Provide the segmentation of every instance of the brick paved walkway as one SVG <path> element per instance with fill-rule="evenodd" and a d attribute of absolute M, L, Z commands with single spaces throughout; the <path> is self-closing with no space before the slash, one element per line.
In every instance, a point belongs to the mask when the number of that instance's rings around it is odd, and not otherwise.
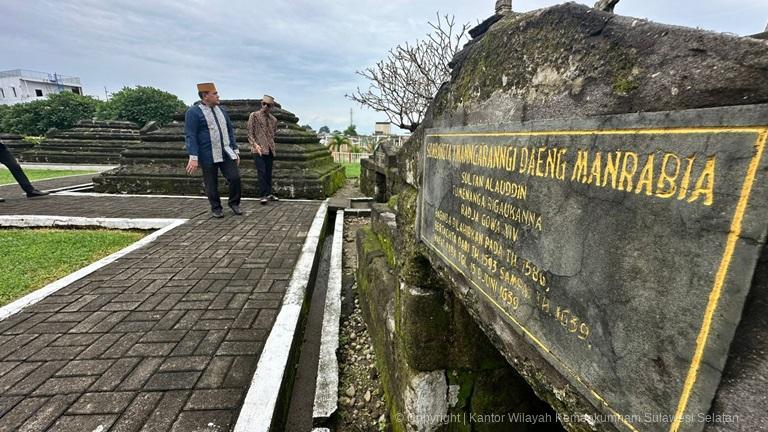
<path fill-rule="evenodd" d="M 0 323 L 0 431 L 227 431 L 233 426 L 264 342 L 275 317 L 296 260 L 319 203 L 282 202 L 264 207 L 255 202 L 244 202 L 245 217 L 210 218 L 206 200 L 181 198 L 93 197 L 52 196 L 40 199 L 11 198 L 0 206 L 0 214 L 29 214 L 114 217 L 190 218 L 189 222 L 167 233 L 154 242 L 97 271 Z"/>

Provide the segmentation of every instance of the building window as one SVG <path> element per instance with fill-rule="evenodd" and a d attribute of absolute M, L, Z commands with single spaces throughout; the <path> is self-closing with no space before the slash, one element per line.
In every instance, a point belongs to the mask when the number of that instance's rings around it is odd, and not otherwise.
<path fill-rule="evenodd" d="M 37 97 L 42 97 L 43 95 L 43 91 L 40 89 L 35 89 L 35 93 Z"/>
<path fill-rule="evenodd" d="M 11 87 L 13 91 L 14 97 L 14 98 L 18 97 L 17 94 L 15 87 Z"/>
<path fill-rule="evenodd" d="M 81 94 L 80 91 L 80 89 L 75 87 L 76 88 L 72 88 L 72 92 L 79 95 Z"/>

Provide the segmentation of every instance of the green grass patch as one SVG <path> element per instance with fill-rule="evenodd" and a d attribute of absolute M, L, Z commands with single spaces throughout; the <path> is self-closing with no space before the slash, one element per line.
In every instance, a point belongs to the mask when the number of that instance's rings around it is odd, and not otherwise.
<path fill-rule="evenodd" d="M 342 163 L 345 169 L 347 178 L 360 178 L 361 166 L 359 162 L 357 163 Z"/>
<path fill-rule="evenodd" d="M 139 231 L 66 229 L 0 229 L 0 289 L 0 305 L 4 305 L 51 282 L 67 275 L 123 248 L 144 237 L 147 233 Z"/>
<path fill-rule="evenodd" d="M 77 175 L 95 174 L 99 171 L 81 170 L 63 170 L 31 169 L 23 169 L 30 181 L 36 181 L 61 177 Z M 15 180 L 8 169 L 0 169 L 0 185 L 15 183 Z"/>

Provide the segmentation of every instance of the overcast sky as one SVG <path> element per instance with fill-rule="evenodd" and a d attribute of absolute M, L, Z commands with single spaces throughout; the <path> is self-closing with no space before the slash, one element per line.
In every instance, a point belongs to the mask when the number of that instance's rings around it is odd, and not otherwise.
<path fill-rule="evenodd" d="M 436 11 L 455 15 L 458 21 L 476 23 L 492 14 L 495 0 L 468 1 L 464 0 L 292 0 L 271 2 L 248 0 L 3 0 L 0 17 L 0 70 L 28 69 L 81 77 L 85 93 L 104 98 L 104 88 L 113 93 L 124 86 L 148 85 L 172 92 L 189 104 L 197 99 L 195 82 L 214 81 L 222 98 L 257 98 L 266 93 L 274 95 L 283 106 L 317 129 L 324 125 L 341 130 L 348 126 L 351 108 L 359 132 L 370 132 L 375 121 L 387 121 L 385 116 L 362 108 L 343 96 L 366 84 L 354 74 L 385 56 L 388 50 L 400 43 L 421 38 L 429 31 L 427 21 L 434 20 Z M 768 20 L 768 0 L 621 0 L 615 13 L 650 19 L 654 21 L 746 35 L 762 32 Z M 560 3 L 545 0 L 513 0 L 513 10 L 526 11 Z"/>

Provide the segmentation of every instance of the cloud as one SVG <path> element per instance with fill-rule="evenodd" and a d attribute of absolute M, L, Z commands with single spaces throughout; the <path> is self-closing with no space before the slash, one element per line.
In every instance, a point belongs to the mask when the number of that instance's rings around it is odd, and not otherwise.
<path fill-rule="evenodd" d="M 386 120 L 384 115 L 364 110 L 343 96 L 366 84 L 354 72 L 373 64 L 397 44 L 422 38 L 430 31 L 426 21 L 434 21 L 436 11 L 455 15 L 458 22 L 477 22 L 492 14 L 495 0 L 489 0 L 480 5 L 460 0 L 392 0 L 385 2 L 369 0 L 296 0 L 276 2 L 188 0 L 183 2 L 168 0 L 41 0 L 37 1 L 7 0 L 0 18 L 0 42 L 4 48 L 4 63 L 0 69 L 24 68 L 80 76 L 87 93 L 103 96 L 104 90 L 115 91 L 127 85 L 152 85 L 177 94 L 189 104 L 196 99 L 195 82 L 214 80 L 225 98 L 249 98 L 272 92 L 288 108 L 316 128 L 326 124 L 333 129 L 344 129 L 352 107 L 359 131 L 372 131 L 374 121 Z M 682 0 L 675 2 L 664 0 L 647 0 L 643 2 L 624 0 L 617 7 L 617 13 L 644 17 L 664 23 L 693 26 L 741 34 L 755 33 L 763 30 L 768 13 L 768 3 L 763 0 Z M 552 5 L 555 1 L 523 0 L 512 3 L 516 10 L 530 10 Z"/>

